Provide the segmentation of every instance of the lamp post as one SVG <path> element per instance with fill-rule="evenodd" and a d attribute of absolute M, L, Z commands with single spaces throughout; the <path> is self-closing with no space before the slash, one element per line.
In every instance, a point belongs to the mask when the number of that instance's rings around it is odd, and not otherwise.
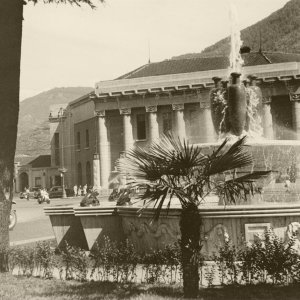
<path fill-rule="evenodd" d="M 67 171 L 67 170 L 64 166 L 64 140 L 63 123 L 64 113 L 64 109 L 61 107 L 58 113 L 59 120 L 61 132 L 61 150 L 62 148 L 61 154 L 61 158 L 60 163 L 61 161 L 61 167 L 59 170 L 61 178 L 62 192 L 62 198 L 66 198 L 67 197 L 65 187 L 65 175 L 64 175 Z"/>

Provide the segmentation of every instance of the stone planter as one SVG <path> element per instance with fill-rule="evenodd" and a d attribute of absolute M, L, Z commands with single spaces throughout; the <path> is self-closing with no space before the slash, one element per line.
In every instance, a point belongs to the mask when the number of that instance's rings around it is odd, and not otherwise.
<path fill-rule="evenodd" d="M 88 249 L 87 242 L 82 227 L 81 223 L 79 218 L 76 218 L 74 214 L 74 210 L 72 206 L 57 206 L 53 207 L 45 207 L 44 210 L 45 214 L 49 216 L 54 234 L 58 245 L 58 247 L 62 247 L 66 241 L 70 245 L 79 247 L 83 249 Z"/>
<path fill-rule="evenodd" d="M 180 207 L 176 204 L 167 211 L 163 207 L 160 218 L 157 222 L 153 222 L 153 209 L 144 209 L 141 215 L 140 206 L 127 206 L 117 207 L 103 204 L 97 207 L 51 207 L 45 209 L 46 214 L 50 216 L 53 230 L 59 246 L 65 241 L 72 245 L 91 250 L 98 242 L 101 246 L 104 236 L 108 236 L 110 240 L 119 242 L 128 238 L 133 244 L 139 253 L 148 252 L 152 249 L 162 249 L 167 245 L 176 242 L 180 237 L 179 223 L 181 211 Z M 200 207 L 199 212 L 204 222 L 201 229 L 203 244 L 202 252 L 207 258 L 217 251 L 228 239 L 237 247 L 241 247 L 246 242 L 252 242 L 257 238 L 262 238 L 265 229 L 271 227 L 279 237 L 286 241 L 300 228 L 300 204 L 286 204 L 258 205 L 242 205 L 230 206 L 204 205 Z M 297 239 L 296 247 L 300 254 L 300 243 Z"/>
<path fill-rule="evenodd" d="M 300 222 L 300 204 L 291 204 L 287 205 L 250 205 L 228 206 L 200 207 L 199 213 L 203 219 L 202 232 L 203 245 L 202 252 L 207 257 L 212 255 L 228 240 L 237 247 L 243 246 L 245 242 L 252 242 L 257 238 L 262 238 L 265 229 L 271 227 L 280 238 L 287 240 L 291 230 L 292 225 Z M 141 216 L 139 207 L 122 207 L 118 209 L 118 213 L 121 217 L 125 235 L 134 245 L 138 252 L 149 252 L 150 249 L 163 249 L 165 245 L 175 243 L 180 237 L 180 233 L 179 222 L 181 210 L 178 208 L 170 208 L 168 214 L 163 209 L 159 222 L 151 224 L 153 216 L 153 209 L 144 210 Z"/>
<path fill-rule="evenodd" d="M 125 238 L 121 222 L 121 219 L 117 213 L 115 203 L 109 203 L 103 203 L 99 206 L 89 207 L 74 207 L 74 213 L 76 218 L 80 219 L 81 224 L 84 232 L 89 250 L 90 250 L 97 244 L 102 245 L 105 236 L 109 237 L 111 241 L 121 242 L 125 240 Z"/>

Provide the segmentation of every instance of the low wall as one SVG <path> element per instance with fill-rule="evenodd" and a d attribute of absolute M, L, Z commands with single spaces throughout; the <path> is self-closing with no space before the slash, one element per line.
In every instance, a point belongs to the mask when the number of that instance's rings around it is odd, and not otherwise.
<path fill-rule="evenodd" d="M 97 243 L 102 244 L 104 236 L 109 236 L 110 240 L 121 241 L 127 238 L 132 241 L 138 252 L 146 252 L 152 249 L 162 249 L 165 245 L 176 242 L 180 236 L 179 222 L 181 210 L 178 206 L 170 208 L 168 213 L 164 208 L 158 222 L 153 222 L 153 209 L 144 209 L 141 215 L 140 207 L 132 206 L 117 207 L 111 204 L 97 207 L 88 207 L 84 208 L 76 207 L 49 207 L 45 209 L 46 214 L 50 216 L 53 230 L 59 245 L 65 240 L 72 245 L 82 245 L 91 250 Z M 246 242 L 253 242 L 255 238 L 259 238 L 266 228 L 272 227 L 277 235 L 284 240 L 288 240 L 292 233 L 300 228 L 300 204 L 288 204 L 284 205 L 252 205 L 200 207 L 199 212 L 203 219 L 202 231 L 203 247 L 203 253 L 210 256 L 229 238 L 236 247 L 242 246 Z M 84 234 L 86 243 L 85 245 L 81 234 Z"/>

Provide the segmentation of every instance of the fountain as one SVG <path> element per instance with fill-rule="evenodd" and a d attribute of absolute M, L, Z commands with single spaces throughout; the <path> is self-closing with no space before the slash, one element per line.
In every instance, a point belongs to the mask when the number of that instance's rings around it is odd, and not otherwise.
<path fill-rule="evenodd" d="M 262 91 L 257 85 L 255 75 L 250 75 L 242 81 L 242 72 L 243 60 L 239 51 L 242 43 L 238 26 L 236 9 L 231 2 L 230 8 L 231 28 L 231 43 L 230 64 L 228 72 L 230 74 L 228 78 L 212 77 L 215 86 L 210 93 L 210 98 L 211 112 L 214 128 L 220 140 L 224 139 L 225 137 L 233 140 L 244 135 L 248 135 L 248 143 L 251 147 L 248 149 L 253 153 L 254 165 L 248 170 L 240 170 L 240 172 L 251 172 L 253 169 L 258 170 L 272 170 L 273 172 L 269 182 L 263 182 L 265 192 L 264 197 L 259 197 L 260 202 L 294 202 L 299 200 L 298 196 L 297 187 L 295 183 L 299 176 L 300 148 L 300 142 L 292 140 L 269 140 L 263 137 L 262 118 Z M 281 182 L 281 185 L 276 185 L 274 181 L 287 180 L 292 181 L 295 191 L 287 190 Z M 200 145 L 209 152 L 215 145 L 215 143 Z"/>
<path fill-rule="evenodd" d="M 273 227 L 276 234 L 287 241 L 293 234 L 295 226 L 290 226 L 300 221 L 300 207 L 297 181 L 299 177 L 300 151 L 300 141 L 274 140 L 269 140 L 263 137 L 262 122 L 262 93 L 256 82 L 256 76 L 253 75 L 243 79 L 243 62 L 240 52 L 242 43 L 237 24 L 237 14 L 235 9 L 231 4 L 231 44 L 230 65 L 227 78 L 213 77 L 215 85 L 210 94 L 210 103 L 213 126 L 220 140 L 228 137 L 233 140 L 244 135 L 248 136 L 249 151 L 252 152 L 254 163 L 250 168 L 236 171 L 244 174 L 256 170 L 273 170 L 272 176 L 262 182 L 260 186 L 262 193 L 246 203 L 233 206 L 218 205 L 218 201 L 208 201 L 208 204 L 201 206 L 199 212 L 203 219 L 203 225 L 202 232 L 204 232 L 203 252 L 209 256 L 229 237 L 233 244 L 239 247 L 245 242 L 251 242 L 268 227 Z M 160 219 L 157 223 L 150 225 L 150 221 L 153 216 L 153 209 L 147 209 L 140 215 L 141 205 L 125 206 L 117 207 L 112 203 L 106 202 L 97 207 L 50 207 L 45 209 L 46 214 L 50 216 L 54 232 L 59 244 L 66 240 L 71 244 L 79 243 L 79 239 L 74 238 L 75 231 L 79 237 L 85 236 L 86 240 L 80 245 L 91 250 L 97 242 L 102 243 L 104 235 L 108 235 L 111 239 L 119 241 L 128 238 L 132 241 L 137 250 L 141 252 L 162 248 L 167 244 L 174 242 L 180 237 L 179 220 L 181 212 L 180 205 L 174 204 L 168 211 L 163 209 Z M 200 144 L 204 151 L 210 151 L 221 143 L 210 143 Z M 283 183 L 289 181 L 291 186 Z"/>

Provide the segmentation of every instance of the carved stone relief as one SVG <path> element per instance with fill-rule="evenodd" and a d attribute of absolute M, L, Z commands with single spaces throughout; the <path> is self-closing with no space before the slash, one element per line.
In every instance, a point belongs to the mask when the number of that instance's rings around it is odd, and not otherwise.
<path fill-rule="evenodd" d="M 300 101 L 300 93 L 298 94 L 294 93 L 290 93 L 290 101 L 294 102 L 295 101 Z"/>
<path fill-rule="evenodd" d="M 100 117 L 105 117 L 105 110 L 101 110 L 103 111 L 95 111 L 95 116 Z"/>
<path fill-rule="evenodd" d="M 172 110 L 178 111 L 179 110 L 184 110 L 184 103 L 179 103 L 177 104 L 172 104 Z"/>
<path fill-rule="evenodd" d="M 263 240 L 264 238 L 264 231 L 270 228 L 270 223 L 252 223 L 250 224 L 245 224 L 245 238 L 247 243 L 253 243 L 256 239 L 260 239 Z"/>
<path fill-rule="evenodd" d="M 157 112 L 157 106 L 156 105 L 152 105 L 150 106 L 146 106 L 146 112 L 150 113 L 155 112 Z"/>
<path fill-rule="evenodd" d="M 119 110 L 121 115 L 130 115 L 131 113 L 131 108 L 122 108 Z"/>
<path fill-rule="evenodd" d="M 298 222 L 292 222 L 287 226 L 286 237 L 286 242 L 287 242 L 294 237 L 295 238 L 295 242 L 293 246 L 292 247 L 295 251 L 296 253 L 300 255 L 300 223 Z"/>
<path fill-rule="evenodd" d="M 216 224 L 210 231 L 205 234 L 205 240 L 204 244 L 203 251 L 205 255 L 216 253 L 220 247 L 224 246 L 225 242 L 229 242 L 229 236 L 227 228 L 222 224 Z"/>
<path fill-rule="evenodd" d="M 139 251 L 146 251 L 152 249 L 162 249 L 165 245 L 175 243 L 180 237 L 180 231 L 179 227 L 178 220 L 174 219 L 169 219 L 158 221 L 152 224 L 149 223 L 149 219 L 138 218 L 134 217 L 122 217 L 122 222 L 123 228 L 125 235 L 129 238 Z"/>

